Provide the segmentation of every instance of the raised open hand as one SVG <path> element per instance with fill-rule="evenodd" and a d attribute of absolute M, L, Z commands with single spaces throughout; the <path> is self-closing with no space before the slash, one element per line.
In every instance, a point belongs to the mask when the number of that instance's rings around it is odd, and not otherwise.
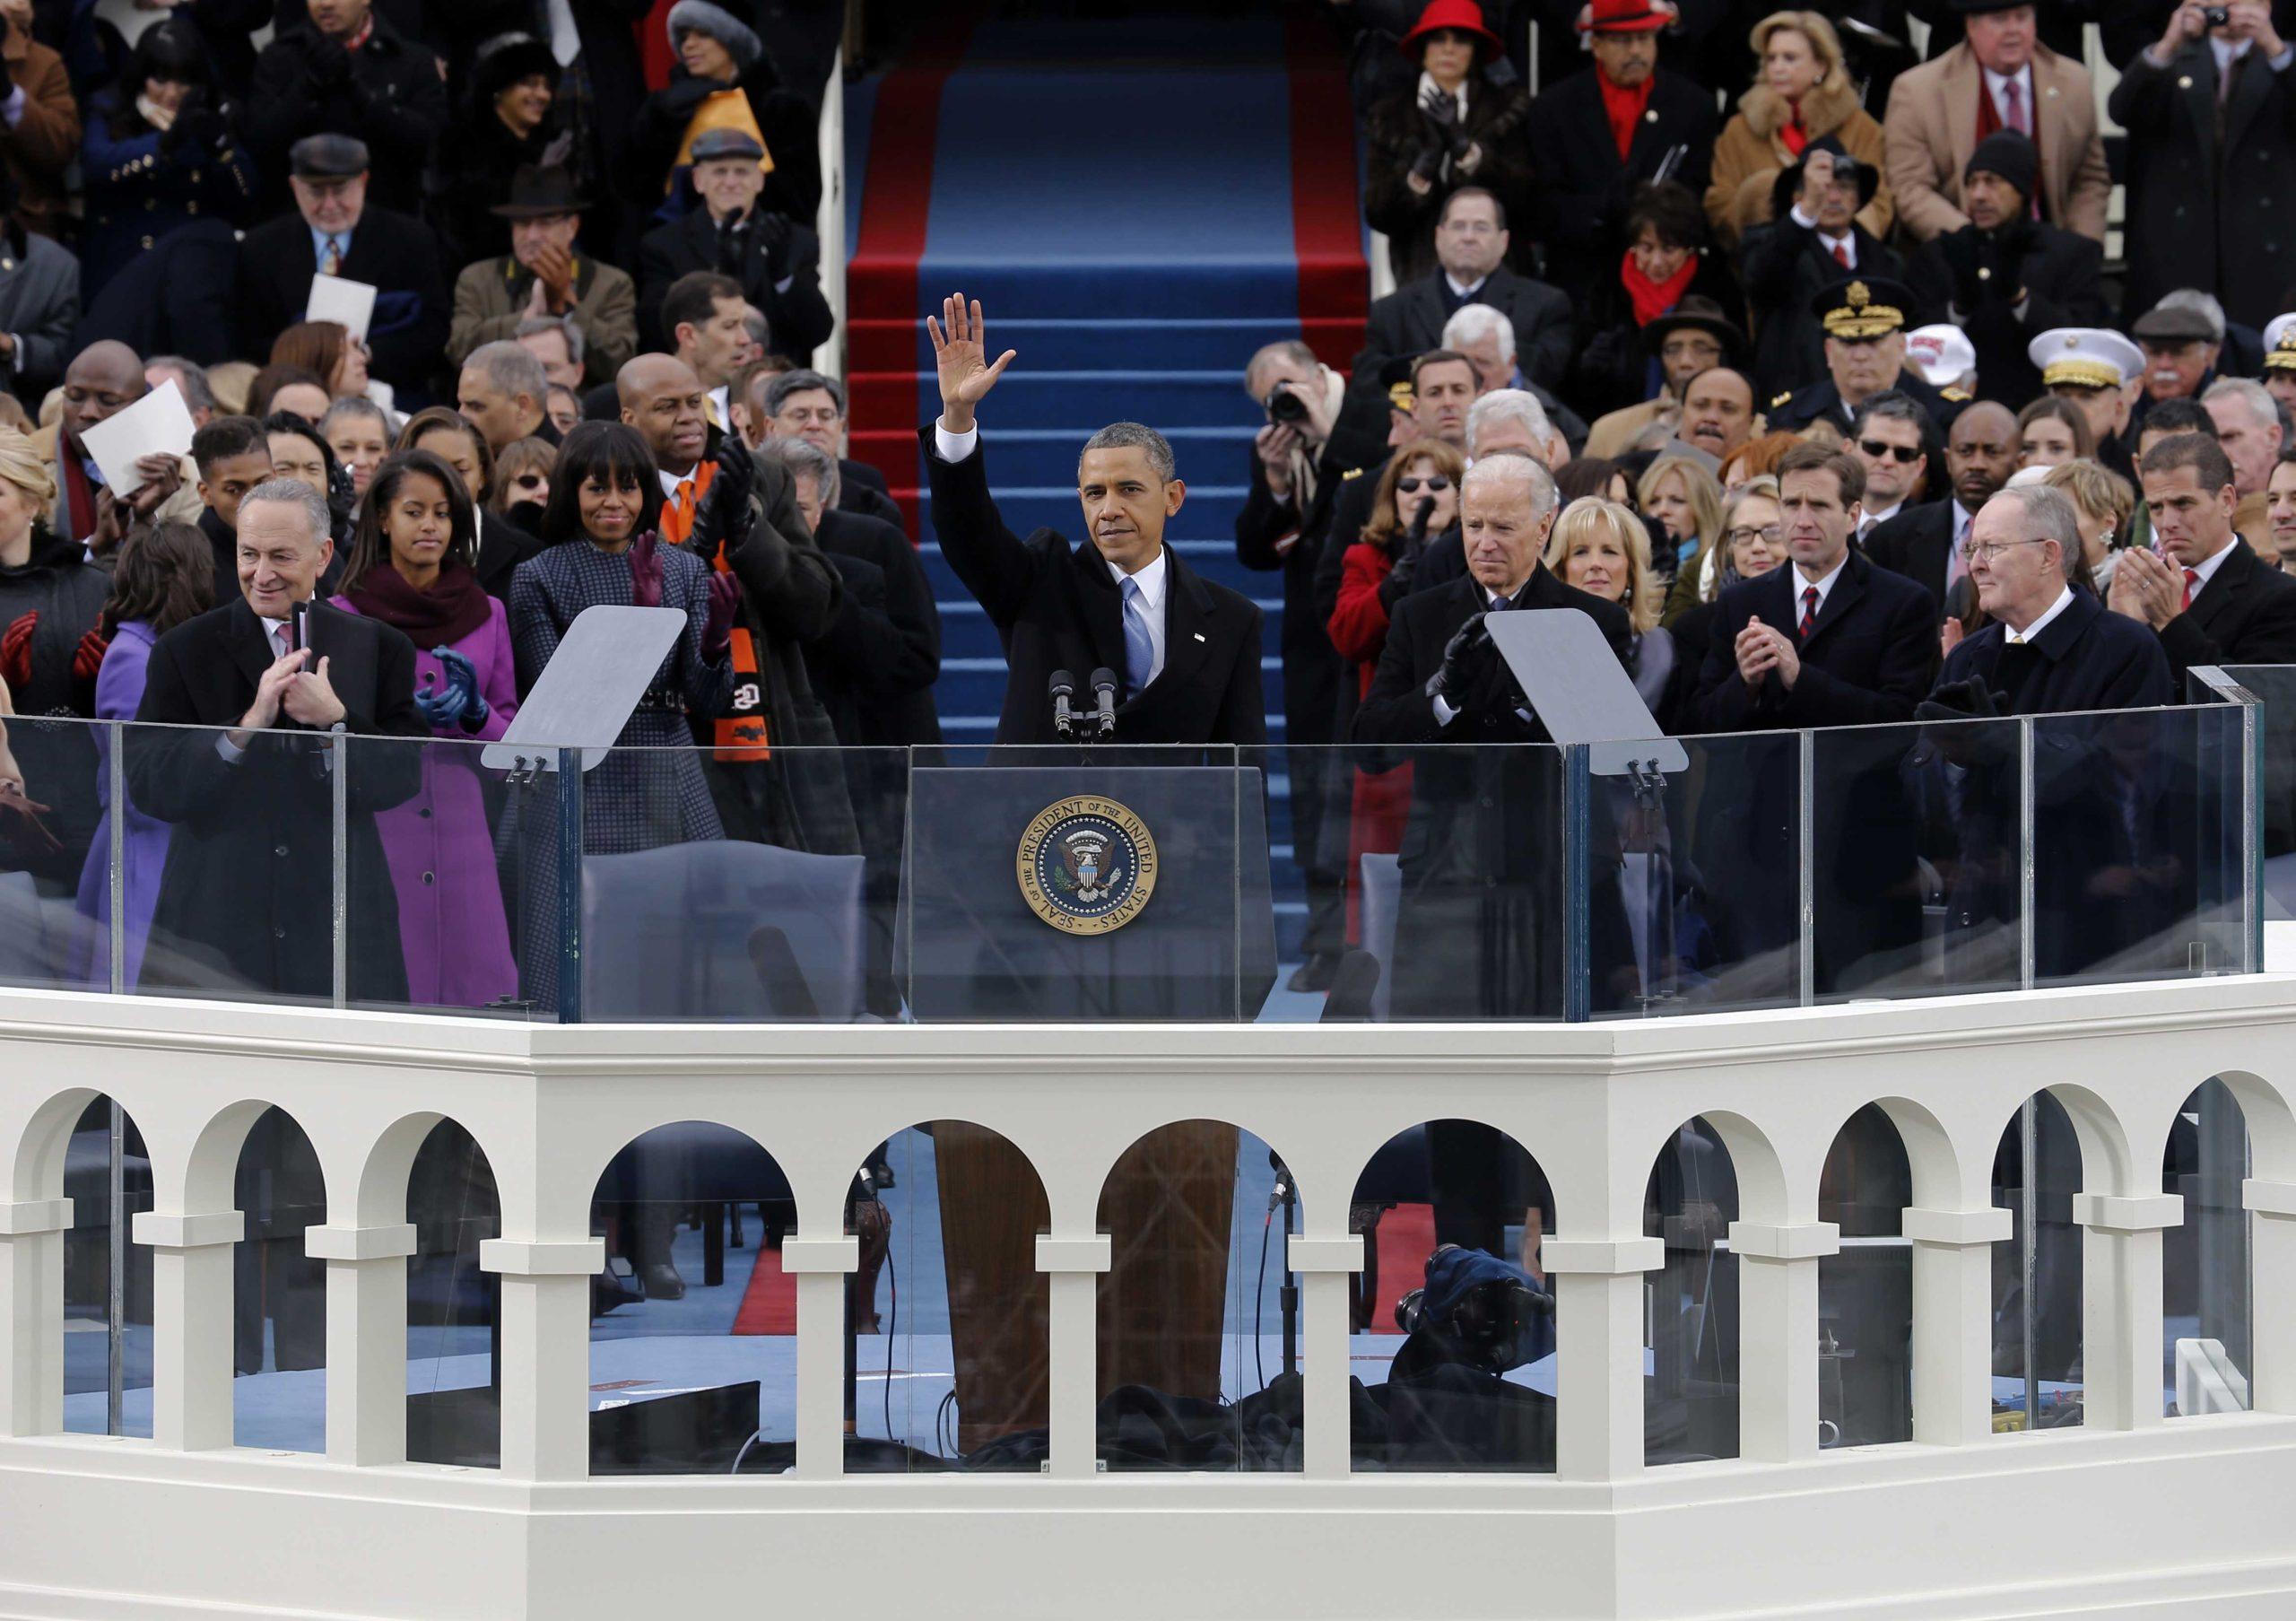
<path fill-rule="evenodd" d="M 984 321 L 978 300 L 968 305 L 961 293 L 944 299 L 941 321 L 927 317 L 927 330 L 934 345 L 943 405 L 942 423 L 951 432 L 962 433 L 974 427 L 974 406 L 992 389 L 1016 353 L 1008 349 L 991 364 L 987 360 Z"/>

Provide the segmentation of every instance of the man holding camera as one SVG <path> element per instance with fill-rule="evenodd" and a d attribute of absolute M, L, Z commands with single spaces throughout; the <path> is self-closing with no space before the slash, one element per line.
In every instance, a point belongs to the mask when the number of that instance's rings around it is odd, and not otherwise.
<path fill-rule="evenodd" d="M 1344 872 L 1346 804 L 1343 792 L 1326 807 L 1326 776 L 1332 775 L 1326 745 L 1335 743 L 1343 665 L 1314 606 L 1318 560 L 1326 544 L 1344 547 L 1349 538 L 1328 537 L 1332 510 L 1344 482 L 1357 475 L 1358 464 L 1340 449 L 1333 434 L 1346 385 L 1336 372 L 1320 363 L 1305 342 L 1287 340 L 1261 347 L 1246 368 L 1245 386 L 1268 419 L 1254 440 L 1247 501 L 1235 523 L 1237 558 L 1246 568 L 1283 573 L 1283 613 L 1281 638 L 1294 858 L 1306 881 L 1309 915 L 1302 963 L 1289 984 L 1296 991 L 1326 990 L 1344 948 Z M 1324 824 L 1327 809 L 1340 820 L 1327 852 Z"/>
<path fill-rule="evenodd" d="M 370 0 L 307 0 L 309 22 L 281 31 L 257 57 L 247 118 L 248 144 L 278 205 L 284 205 L 289 149 L 305 135 L 326 133 L 355 136 L 372 153 L 371 199 L 380 206 L 411 215 L 422 203 L 422 181 L 433 145 L 448 125 L 448 98 L 436 59 L 428 49 L 404 38 L 373 11 Z"/>
<path fill-rule="evenodd" d="M 2146 310 L 2171 290 L 2191 286 L 2215 293 L 2233 322 L 2259 328 L 2276 313 L 2289 277 L 2285 262 L 2296 249 L 2296 135 L 2290 128 L 2296 52 L 2280 34 L 2266 0 L 2235 0 L 2215 6 L 2187 0 L 2172 7 L 2162 38 L 2129 59 L 2109 99 L 2109 112 L 2128 134 L 2125 241 L 2129 271 L 2124 309 Z"/>
<path fill-rule="evenodd" d="M 1821 290 L 1846 277 L 1903 279 L 1904 265 L 1898 254 L 1867 231 L 1855 217 L 1879 190 L 1879 173 L 1848 153 L 1836 137 L 1829 135 L 1810 143 L 1798 164 L 1782 169 L 1774 186 L 1773 219 L 1746 231 L 1743 260 L 1744 280 L 1757 330 L 1752 380 L 1761 399 L 1814 381 L 1825 370 L 1824 329 L 1809 302 Z"/>

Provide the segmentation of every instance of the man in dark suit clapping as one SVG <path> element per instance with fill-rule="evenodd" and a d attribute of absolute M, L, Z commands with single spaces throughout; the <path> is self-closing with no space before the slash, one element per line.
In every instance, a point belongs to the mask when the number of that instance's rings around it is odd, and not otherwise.
<path fill-rule="evenodd" d="M 1091 542 L 1074 546 L 1048 527 L 1022 541 L 1004 526 L 991 495 L 974 413 L 1015 354 L 986 360 L 980 305 L 944 299 L 942 319 L 926 321 L 935 351 L 943 411 L 921 433 L 930 486 L 932 521 L 947 561 L 997 627 L 1008 664 L 1008 680 L 995 741 L 1003 745 L 1059 742 L 1047 685 L 1052 672 L 1109 668 L 1122 682 L 1115 736 L 1126 743 L 1261 745 L 1266 738 L 1260 667 L 1262 614 L 1247 597 L 1198 576 L 1163 544 L 1164 529 L 1187 495 L 1164 437 L 1142 424 L 1118 422 L 1091 436 L 1079 458 L 1079 495 Z"/>
<path fill-rule="evenodd" d="M 2178 435 L 2153 446 L 2140 466 L 2144 496 L 2158 551 L 2137 547 L 2121 553 L 2108 593 L 2108 607 L 2153 628 L 2169 659 L 2175 695 L 2184 696 L 2187 672 L 2196 665 L 2282 664 L 2296 661 L 2296 580 L 2261 563 L 2232 526 L 2238 498 L 2232 463 L 2218 441 L 2202 433 Z"/>
<path fill-rule="evenodd" d="M 373 818 L 419 788 L 422 763 L 415 746 L 363 739 L 428 736 L 414 702 L 414 648 L 404 634 L 377 620 L 313 605 L 306 621 L 307 645 L 291 645 L 295 607 L 310 600 L 332 555 L 325 503 L 299 480 L 271 479 L 247 493 L 237 510 L 239 598 L 170 631 L 152 649 L 141 709 L 127 744 L 127 779 L 135 807 L 173 825 L 143 980 L 208 991 L 323 999 L 332 992 L 331 773 L 348 772 L 349 995 L 360 1002 L 403 1003 L 407 994 L 394 887 Z M 338 724 L 360 742 L 324 736 Z"/>
<path fill-rule="evenodd" d="M 1808 443 L 1787 452 L 1779 469 L 1786 563 L 1722 593 L 1698 690 L 1699 729 L 1718 732 L 1779 731 L 1782 736 L 1709 754 L 1709 789 L 1700 809 L 1699 849 L 1735 956 L 1744 958 L 1791 945 L 1799 928 L 1796 892 L 1777 876 L 1795 870 L 1799 763 L 1796 729 L 1907 721 L 1928 690 L 1936 659 L 1935 610 L 1926 589 L 1849 549 L 1864 490 L 1864 466 L 1848 454 Z M 1892 747 L 1820 750 L 1813 798 L 1834 811 L 1818 822 L 1815 971 L 1822 992 L 1868 983 L 1918 940 L 1920 920 L 1912 823 L 1898 773 L 1901 743 Z"/>

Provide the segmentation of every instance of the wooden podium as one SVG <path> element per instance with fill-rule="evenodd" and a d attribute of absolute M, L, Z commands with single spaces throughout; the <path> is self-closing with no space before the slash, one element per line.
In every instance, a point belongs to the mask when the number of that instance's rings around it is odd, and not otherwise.
<path fill-rule="evenodd" d="M 1075 765 L 932 769 L 911 773 L 909 852 L 901 912 L 902 981 L 919 1021 L 1235 1021 L 1254 1016 L 1273 983 L 1275 956 L 1261 774 L 1252 767 L 1093 765 L 1088 754 Z M 1173 1394 L 1217 1399 L 1239 1135 L 1233 1125 L 1197 1120 L 1165 1126 L 1133 1145 L 1112 1170 L 1099 1201 L 1099 1230 L 1111 1235 L 1114 1264 L 1099 1285 L 1097 1395 L 1133 1383 Z M 1050 1224 L 1038 1175 L 1009 1141 L 979 1126 L 943 1120 L 934 1131 L 961 1451 L 1048 1424 L 1048 1280 L 1035 1268 L 1035 1241 Z M 1126 923 L 1103 933 L 1069 932 L 1033 911 L 1015 867 L 1024 834 L 1054 806 L 1082 798 L 1120 806 L 1154 841 L 1154 892 Z"/>

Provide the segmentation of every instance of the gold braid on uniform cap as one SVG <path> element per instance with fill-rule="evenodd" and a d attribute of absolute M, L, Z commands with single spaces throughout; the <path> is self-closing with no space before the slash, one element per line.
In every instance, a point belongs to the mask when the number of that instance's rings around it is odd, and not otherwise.
<path fill-rule="evenodd" d="M 2071 386 L 2100 388 L 2122 387 L 2124 379 L 2118 368 L 2109 362 L 2084 358 L 2066 358 L 2052 361 L 2044 368 L 2042 378 L 2044 387 Z M 2296 363 L 2296 356 L 2292 356 L 2292 363 Z"/>

